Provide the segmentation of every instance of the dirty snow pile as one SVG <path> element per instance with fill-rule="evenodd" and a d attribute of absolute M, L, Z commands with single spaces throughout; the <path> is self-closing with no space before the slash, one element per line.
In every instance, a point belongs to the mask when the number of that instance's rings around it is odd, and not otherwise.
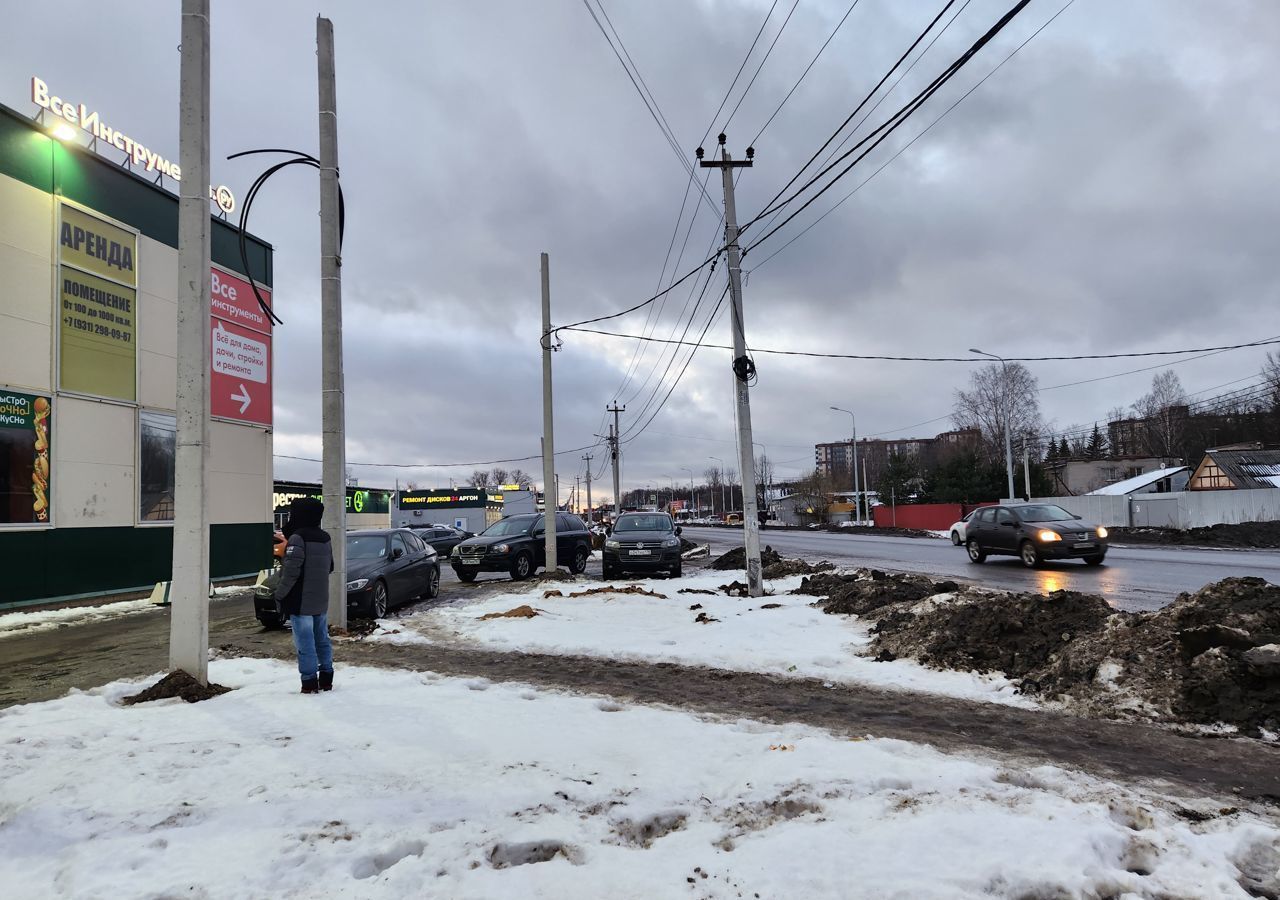
<path fill-rule="evenodd" d="M 196 705 L 175 700 L 125 707 L 118 702 L 140 686 L 129 682 L 0 712 L 0 879 L 6 899 L 117 896 L 447 898 L 849 897 L 1272 897 L 1280 887 L 1280 832 L 1274 824 L 1214 801 L 1173 801 L 1051 767 L 1006 766 L 988 759 L 947 755 L 903 741 L 841 738 L 812 728 L 700 719 L 684 713 L 419 673 L 340 667 L 334 692 L 301 697 L 292 666 L 275 661 L 232 659 L 212 662 L 210 677 L 234 690 Z"/>
<path fill-rule="evenodd" d="M 1018 694 L 1014 685 L 1002 675 L 931 669 L 907 659 L 886 666 L 864 654 L 871 641 L 868 624 L 855 620 L 836 620 L 811 606 L 811 599 L 789 593 L 801 583 L 800 575 L 765 582 L 772 594 L 758 599 L 728 595 L 720 588 L 745 581 L 744 572 L 705 572 L 671 580 L 651 579 L 635 583 L 651 593 L 632 593 L 626 578 L 604 584 L 584 580 L 570 585 L 523 587 L 478 601 L 435 607 L 383 622 L 384 629 L 374 639 L 402 643 L 464 643 L 502 651 L 587 656 L 642 662 L 668 662 L 736 671 L 819 678 L 834 683 L 870 684 L 1029 707 L 1035 702 Z M 535 615 L 500 616 L 527 606 Z"/>
<path fill-rule="evenodd" d="M 817 597 L 825 612 L 855 616 L 869 626 L 873 639 L 869 651 L 880 660 L 912 659 L 940 669 L 998 673 L 1018 681 L 1021 691 L 1095 715 L 1149 719 L 1195 726 L 1226 727 L 1254 736 L 1274 736 L 1280 729 L 1280 587 L 1258 578 L 1231 578 L 1178 597 L 1172 605 L 1154 612 L 1117 612 L 1100 596 L 1064 591 L 1042 594 L 1009 594 L 967 589 L 917 576 L 862 570 L 847 575 L 821 574 L 804 580 L 797 591 Z"/>
<path fill-rule="evenodd" d="M 65 607 L 27 612 L 13 612 L 0 615 L 0 638 L 46 631 L 70 625 L 77 625 L 156 610 L 157 606 L 149 597 L 90 606 Z"/>

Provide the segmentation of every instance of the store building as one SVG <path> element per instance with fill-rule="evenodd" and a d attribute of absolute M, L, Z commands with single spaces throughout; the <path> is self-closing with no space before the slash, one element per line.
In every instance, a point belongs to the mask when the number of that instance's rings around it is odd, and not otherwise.
<path fill-rule="evenodd" d="M 405 490 L 396 493 L 392 511 L 392 522 L 395 527 L 408 527 L 438 524 L 450 525 L 477 534 L 503 516 L 504 494 L 473 488 L 458 488 L 439 490 Z"/>
<path fill-rule="evenodd" d="M 391 527 L 391 507 L 393 491 L 349 486 L 346 491 L 346 524 L 348 530 L 369 529 L 382 529 Z M 275 528 L 282 528 L 287 521 L 291 502 L 295 499 L 303 497 L 312 497 L 323 502 L 322 488 L 319 484 L 278 481 L 274 483 L 272 502 Z"/>
<path fill-rule="evenodd" d="M 105 116 L 54 96 L 39 79 L 32 79 L 32 101 L 46 116 L 42 122 L 0 105 L 0 268 L 5 280 L 0 309 L 0 570 L 0 606 L 145 588 L 171 577 L 177 361 L 178 197 L 157 182 L 179 174 L 170 162 L 151 172 L 156 155 L 103 124 Z M 210 428 L 209 504 L 212 576 L 216 579 L 251 574 L 270 564 L 272 517 L 271 325 L 245 280 L 237 230 L 217 215 L 211 204 L 214 305 L 211 314 L 213 418 Z M 247 237 L 248 268 L 268 299 L 272 282 L 272 248 L 257 238 Z M 135 172 L 115 162 L 124 141 L 145 154 L 130 153 Z M 229 191 L 218 189 L 223 212 L 235 205 Z"/>

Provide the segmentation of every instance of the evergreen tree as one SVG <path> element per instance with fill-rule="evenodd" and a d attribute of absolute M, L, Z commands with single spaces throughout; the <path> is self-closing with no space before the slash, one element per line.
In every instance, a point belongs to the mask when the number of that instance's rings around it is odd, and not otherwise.
<path fill-rule="evenodd" d="M 1089 439 L 1086 452 L 1087 458 L 1094 460 L 1106 458 L 1108 448 L 1106 437 L 1102 433 L 1097 423 L 1095 423 Z"/>
<path fill-rule="evenodd" d="M 1058 445 L 1054 440 L 1050 439 L 1047 444 L 1047 448 L 1044 459 L 1045 462 L 1055 462 L 1058 458 Z"/>
<path fill-rule="evenodd" d="M 890 503 L 902 504 L 912 502 L 919 486 L 920 474 L 917 457 L 909 454 L 891 453 L 874 486 L 881 504 Z"/>
<path fill-rule="evenodd" d="M 1058 458 L 1064 460 L 1069 460 L 1071 456 L 1071 451 L 1066 434 L 1061 438 L 1058 450 Z"/>

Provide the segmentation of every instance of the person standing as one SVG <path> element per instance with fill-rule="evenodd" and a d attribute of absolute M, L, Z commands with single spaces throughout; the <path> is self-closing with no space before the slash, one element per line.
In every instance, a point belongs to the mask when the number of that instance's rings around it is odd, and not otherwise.
<path fill-rule="evenodd" d="M 333 558 L 330 535 L 320 528 L 324 506 L 317 498 L 305 497 L 292 500 L 289 519 L 283 529 L 287 542 L 283 560 L 283 574 L 274 594 L 283 612 L 289 616 L 301 680 L 301 693 L 308 694 L 331 690 L 333 683 L 333 658 L 327 623 L 329 574 L 333 571 Z"/>

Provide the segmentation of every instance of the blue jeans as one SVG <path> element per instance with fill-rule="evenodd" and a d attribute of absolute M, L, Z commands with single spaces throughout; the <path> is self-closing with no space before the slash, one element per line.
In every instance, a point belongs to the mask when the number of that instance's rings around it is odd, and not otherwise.
<path fill-rule="evenodd" d="M 294 615 L 290 617 L 293 639 L 298 659 L 298 668 L 303 681 L 309 681 L 318 679 L 318 672 L 333 672 L 332 647 L 327 628 L 327 614 L 312 616 Z"/>

